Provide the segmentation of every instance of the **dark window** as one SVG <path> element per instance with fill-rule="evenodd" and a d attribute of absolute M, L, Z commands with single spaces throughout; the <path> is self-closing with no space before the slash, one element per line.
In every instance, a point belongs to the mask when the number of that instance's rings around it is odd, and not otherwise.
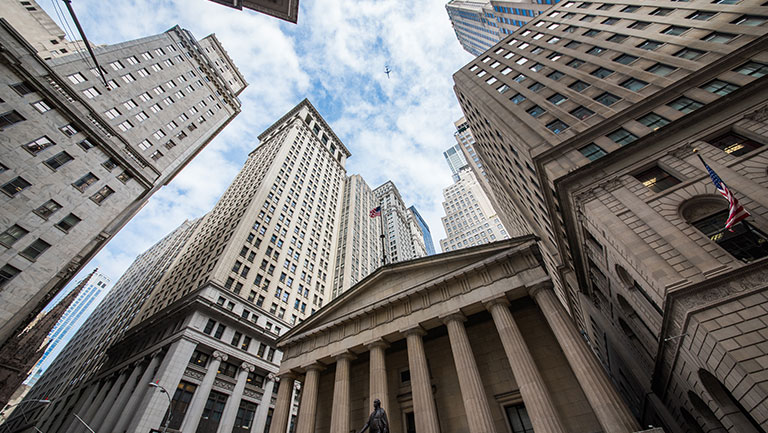
<path fill-rule="evenodd" d="M 203 367 L 207 365 L 209 359 L 209 355 L 198 350 L 195 350 L 192 355 L 189 362 L 190 363 Z"/>
<path fill-rule="evenodd" d="M 687 114 L 698 109 L 704 105 L 699 102 L 686 97 L 681 97 L 667 104 L 667 105 L 677 110 Z"/>
<path fill-rule="evenodd" d="M 251 427 L 255 414 L 257 408 L 256 404 L 249 402 L 245 400 L 241 400 L 240 405 L 238 409 L 233 428 L 232 433 L 246 433 L 250 432 Z"/>
<path fill-rule="evenodd" d="M 226 326 L 222 324 L 219 324 L 215 332 L 214 337 L 215 338 L 220 339 L 222 336 L 226 328 Z"/>
<path fill-rule="evenodd" d="M 34 260 L 39 257 L 42 253 L 48 249 L 51 245 L 43 240 L 38 238 L 31 244 L 26 248 L 19 253 L 21 255 L 26 258 L 30 260 Z"/>
<path fill-rule="evenodd" d="M 549 78 L 556 81 L 563 77 L 564 75 L 563 73 L 558 71 L 554 71 L 548 75 L 548 79 Z"/>
<path fill-rule="evenodd" d="M 606 51 L 604 48 L 596 46 L 594 46 L 586 52 L 588 54 L 597 56 L 601 54 Z"/>
<path fill-rule="evenodd" d="M 546 112 L 544 109 L 537 105 L 527 110 L 528 114 L 532 115 L 534 117 L 539 117 Z"/>
<path fill-rule="evenodd" d="M 12 110 L 7 112 L 0 114 L 0 130 L 16 123 L 27 120 L 17 112 L 14 110 Z"/>
<path fill-rule="evenodd" d="M 47 148 L 55 145 L 56 143 L 52 142 L 47 136 L 43 136 L 28 143 L 23 146 L 24 149 L 33 154 L 37 154 L 43 150 Z"/>
<path fill-rule="evenodd" d="M 109 171 L 111 171 L 115 168 L 119 167 L 119 164 L 111 158 L 108 158 L 103 164 L 102 162 L 102 166 Z"/>
<path fill-rule="evenodd" d="M 58 169 L 65 164 L 73 160 L 74 158 L 66 152 L 60 152 L 47 160 L 43 163 L 50 168 L 54 170 Z"/>
<path fill-rule="evenodd" d="M 222 393 L 215 391 L 211 391 L 206 402 L 204 410 L 196 433 L 216 433 L 227 399 L 227 394 Z"/>
<path fill-rule="evenodd" d="M 613 105 L 614 104 L 620 100 L 621 98 L 615 95 L 608 92 L 605 92 L 595 98 L 594 99 L 604 105 L 609 106 Z"/>
<path fill-rule="evenodd" d="M 768 65 L 756 62 L 749 62 L 737 68 L 733 71 L 749 76 L 760 78 L 768 74 Z"/>
<path fill-rule="evenodd" d="M 585 31 L 583 35 L 589 37 L 593 37 L 601 33 L 599 30 L 592 29 Z"/>
<path fill-rule="evenodd" d="M 639 8 L 639 6 L 638 6 L 630 5 L 632 6 L 627 6 L 622 9 L 621 8 L 621 12 L 630 13 L 637 11 Z"/>
<path fill-rule="evenodd" d="M 555 93 L 547 99 L 549 102 L 555 105 L 559 105 L 567 100 L 567 98 L 561 94 L 557 93 Z"/>
<path fill-rule="evenodd" d="M 671 175 L 658 166 L 654 166 L 650 168 L 634 175 L 634 177 L 653 192 L 660 192 L 673 186 L 680 183 L 680 180 Z"/>
<path fill-rule="evenodd" d="M 647 82 L 633 78 L 629 78 L 631 79 L 626 80 L 620 84 L 623 87 L 633 91 L 638 91 L 647 86 L 648 84 Z"/>
<path fill-rule="evenodd" d="M 99 180 L 93 173 L 89 173 L 72 184 L 75 188 L 82 192 L 86 189 L 91 185 Z"/>
<path fill-rule="evenodd" d="M 512 433 L 533 433 L 534 431 L 525 407 L 524 404 L 504 407 L 507 418 L 512 429 Z"/>
<path fill-rule="evenodd" d="M 28 83 L 24 81 L 19 83 L 10 85 L 10 87 L 20 95 L 23 96 L 36 91 L 34 87 Z"/>
<path fill-rule="evenodd" d="M 608 40 L 606 41 L 617 43 L 621 43 L 625 40 L 626 40 L 628 36 L 620 34 L 615 34 L 606 39 Z"/>
<path fill-rule="evenodd" d="M 716 14 L 715 12 L 701 11 L 696 11 L 687 17 L 688 19 L 705 21 L 710 19 Z"/>
<path fill-rule="evenodd" d="M 726 230 L 725 225 L 729 215 L 729 210 L 727 209 L 692 223 L 692 225 L 737 259 L 747 263 L 768 256 L 768 238 L 766 234 L 754 227 L 745 220 L 732 226 L 731 230 Z"/>
<path fill-rule="evenodd" d="M 10 265 L 6 264 L 0 268 L 0 288 L 4 287 L 8 282 L 21 272 L 20 270 Z"/>
<path fill-rule="evenodd" d="M 726 95 L 740 88 L 740 86 L 733 84 L 717 79 L 716 79 L 700 87 L 703 89 L 715 94 L 722 95 Z"/>
<path fill-rule="evenodd" d="M 657 49 L 663 45 L 663 43 L 658 41 L 651 40 L 647 40 L 637 45 L 638 48 L 646 50 L 653 51 Z"/>
<path fill-rule="evenodd" d="M 590 86 L 588 83 L 578 80 L 571 84 L 569 87 L 570 88 L 578 92 L 582 92 L 582 91 Z"/>
<path fill-rule="evenodd" d="M 658 8 L 656 9 L 649 14 L 651 15 L 662 16 L 666 16 L 670 14 L 673 10 L 674 9 L 666 8 Z"/>
<path fill-rule="evenodd" d="M 754 15 L 744 15 L 739 18 L 731 22 L 734 24 L 749 26 L 760 26 L 764 24 L 768 21 L 768 17 L 764 16 Z"/>
<path fill-rule="evenodd" d="M 583 61 L 579 59 L 573 59 L 566 65 L 568 66 L 577 69 L 584 64 L 584 61 Z"/>
<path fill-rule="evenodd" d="M 669 35 L 678 36 L 684 33 L 691 28 L 679 26 L 670 26 L 661 32 L 661 33 Z"/>
<path fill-rule="evenodd" d="M 168 428 L 176 430 L 180 429 L 181 425 L 197 386 L 191 383 L 181 381 L 178 386 L 174 394 L 171 407 L 173 409 L 169 417 Z"/>
<path fill-rule="evenodd" d="M 108 186 L 104 186 L 95 193 L 89 198 L 97 204 L 100 204 L 107 198 L 116 192 L 110 187 Z"/>
<path fill-rule="evenodd" d="M 556 134 L 559 134 L 569 127 L 567 124 L 562 121 L 558 119 L 553 121 L 546 125 L 546 127 Z"/>
<path fill-rule="evenodd" d="M 66 232 L 67 232 L 82 220 L 74 214 L 70 213 L 55 225 L 58 228 Z"/>
<path fill-rule="evenodd" d="M 591 161 L 596 160 L 607 154 L 604 150 L 594 143 L 591 143 L 579 149 L 583 156 L 587 157 Z"/>
<path fill-rule="evenodd" d="M 636 56 L 631 55 L 627 54 L 623 54 L 613 59 L 614 61 L 622 64 L 627 65 L 633 62 L 639 58 Z"/>
<path fill-rule="evenodd" d="M 46 219 L 51 215 L 63 207 L 60 204 L 53 200 L 49 200 L 43 204 L 34 211 L 39 217 Z"/>
<path fill-rule="evenodd" d="M 209 319 L 205 327 L 203 332 L 206 334 L 210 335 L 213 330 L 214 326 L 215 328 L 216 323 L 217 322 L 212 319 Z"/>
<path fill-rule="evenodd" d="M 12 197 L 23 190 L 32 185 L 21 177 L 17 177 L 12 180 L 4 184 L 1 188 L 3 192 Z"/>
<path fill-rule="evenodd" d="M 684 48 L 673 54 L 677 57 L 690 60 L 694 60 L 700 57 L 706 53 L 703 51 L 690 48 Z"/>
<path fill-rule="evenodd" d="M 622 146 L 630 143 L 638 139 L 636 136 L 623 128 L 620 128 L 607 135 L 611 139 L 618 144 L 622 145 Z"/>
<path fill-rule="evenodd" d="M 83 150 L 87 151 L 97 146 L 89 139 L 85 139 L 77 143 Z"/>
<path fill-rule="evenodd" d="M 585 107 L 581 106 L 580 106 L 570 112 L 570 114 L 579 119 L 579 120 L 583 120 L 593 115 L 594 113 L 593 111 Z"/>
<path fill-rule="evenodd" d="M 671 122 L 669 120 L 652 112 L 637 119 L 637 121 L 654 130 L 655 130 L 666 125 Z"/>
<path fill-rule="evenodd" d="M 660 63 L 658 63 L 647 69 L 647 71 L 660 76 L 664 77 L 674 72 L 677 68 L 672 66 Z"/>
<path fill-rule="evenodd" d="M 595 70 L 590 74 L 599 78 L 605 78 L 615 72 L 611 70 L 603 67 L 600 67 Z"/>
<path fill-rule="evenodd" d="M 238 366 L 232 363 L 226 362 L 221 362 L 218 370 L 218 374 L 222 374 L 222 375 L 234 378 L 237 374 Z"/>
<path fill-rule="evenodd" d="M 0 244 L 6 247 L 6 248 L 10 248 L 15 242 L 30 232 L 18 225 L 14 224 L 2 233 L 0 233 Z"/>
<path fill-rule="evenodd" d="M 628 26 L 628 27 L 634 29 L 644 29 L 650 24 L 649 22 L 637 21 Z"/>
<path fill-rule="evenodd" d="M 726 153 L 736 156 L 740 156 L 750 152 L 762 146 L 762 144 L 732 132 L 730 132 L 712 139 L 706 140 L 708 142 L 713 146 L 724 151 Z"/>
<path fill-rule="evenodd" d="M 609 25 L 613 25 L 619 22 L 619 18 L 608 18 L 601 22 L 603 23 L 600 24 Z"/>
<path fill-rule="evenodd" d="M 241 338 L 242 340 L 242 333 L 238 331 L 236 331 L 233 336 L 230 344 L 233 346 L 238 346 L 240 343 Z"/>
<path fill-rule="evenodd" d="M 713 32 L 701 39 L 708 42 L 721 43 L 728 43 L 733 39 L 737 37 L 737 35 L 728 33 L 718 32 Z"/>
<path fill-rule="evenodd" d="M 576 41 L 572 41 L 565 45 L 565 47 L 570 49 L 574 49 L 578 48 L 581 44 L 580 42 Z"/>

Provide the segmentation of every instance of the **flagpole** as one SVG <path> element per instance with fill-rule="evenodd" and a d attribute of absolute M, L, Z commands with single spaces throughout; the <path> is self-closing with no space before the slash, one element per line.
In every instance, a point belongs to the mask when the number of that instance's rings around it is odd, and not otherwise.
<path fill-rule="evenodd" d="M 383 220 L 383 214 L 384 216 L 383 208 L 380 207 L 381 210 L 379 215 L 380 219 L 380 227 L 381 233 L 380 235 L 382 251 L 382 266 L 385 266 L 387 264 L 386 261 L 385 237 L 384 231 Z"/>

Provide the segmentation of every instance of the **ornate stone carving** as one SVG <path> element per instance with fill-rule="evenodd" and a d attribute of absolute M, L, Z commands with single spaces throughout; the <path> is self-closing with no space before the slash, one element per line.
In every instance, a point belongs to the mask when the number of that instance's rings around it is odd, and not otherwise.
<path fill-rule="evenodd" d="M 234 390 L 234 386 L 232 383 L 217 379 L 214 382 L 214 386 L 223 389 L 230 391 Z"/>
<path fill-rule="evenodd" d="M 224 362 L 228 360 L 228 355 L 219 351 L 214 351 L 213 353 L 213 357 L 220 360 L 220 361 Z"/>
<path fill-rule="evenodd" d="M 245 362 L 243 362 L 240 366 L 240 368 L 249 372 L 253 372 L 255 370 L 255 366 L 252 364 Z"/>
<path fill-rule="evenodd" d="M 689 141 L 671 151 L 670 155 L 676 158 L 681 159 L 685 158 L 689 156 L 693 155 L 693 148 L 694 150 L 693 142 Z"/>
<path fill-rule="evenodd" d="M 187 368 L 184 373 L 184 376 L 198 380 L 202 380 L 204 376 L 204 373 L 191 369 Z"/>
<path fill-rule="evenodd" d="M 263 396 L 263 393 L 253 390 L 248 389 L 246 388 L 243 392 L 243 397 L 248 397 L 254 399 L 261 400 Z"/>
<path fill-rule="evenodd" d="M 744 119 L 760 122 L 762 122 L 768 119 L 768 104 L 758 109 L 751 113 L 745 114 Z"/>
<path fill-rule="evenodd" d="M 615 178 L 610 178 L 600 183 L 598 186 L 606 191 L 611 192 L 616 190 L 624 186 L 622 179 L 618 177 L 613 177 Z"/>

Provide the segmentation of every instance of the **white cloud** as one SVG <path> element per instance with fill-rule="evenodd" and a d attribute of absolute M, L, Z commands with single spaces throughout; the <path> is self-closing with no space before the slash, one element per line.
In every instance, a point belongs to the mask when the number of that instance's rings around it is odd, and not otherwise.
<path fill-rule="evenodd" d="M 373 188 L 389 179 L 395 182 L 409 206 L 414 203 L 431 228 L 436 248 L 444 233 L 441 223 L 441 190 L 452 182 L 441 152 L 453 144 L 453 122 L 462 116 L 453 91 L 452 74 L 472 58 L 460 48 L 445 11 L 445 0 L 406 2 L 401 0 L 367 1 L 302 0 L 298 26 L 250 11 L 238 11 L 203 0 L 125 0 L 104 5 L 102 0 L 80 0 L 74 5 L 90 39 L 99 43 L 113 43 L 159 33 L 178 23 L 199 38 L 215 33 L 250 85 L 241 95 L 242 112 L 171 184 L 152 197 L 147 205 L 80 274 L 98 266 L 115 281 L 137 255 L 185 220 L 197 217 L 209 210 L 239 170 L 249 151 L 257 145 L 257 135 L 305 97 L 309 98 L 353 153 L 347 165 L 348 173 L 360 173 Z M 393 70 L 389 79 L 383 71 L 386 64 Z"/>

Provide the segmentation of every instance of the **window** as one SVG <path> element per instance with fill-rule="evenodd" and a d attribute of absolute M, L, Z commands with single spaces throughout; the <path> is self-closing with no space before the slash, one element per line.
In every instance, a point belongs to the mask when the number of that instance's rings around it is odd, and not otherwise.
<path fill-rule="evenodd" d="M 528 87 L 528 89 L 534 92 L 537 92 L 545 87 L 543 84 L 536 82 L 534 83 Z"/>
<path fill-rule="evenodd" d="M 98 191 L 89 198 L 97 204 L 100 204 L 107 198 L 115 192 L 113 189 L 105 185 Z"/>
<path fill-rule="evenodd" d="M 584 64 L 584 61 L 583 61 L 579 59 L 574 59 L 567 63 L 567 66 L 577 69 Z"/>
<path fill-rule="evenodd" d="M 209 319 L 203 331 L 206 334 L 210 335 L 213 330 L 214 326 L 215 328 L 216 323 L 217 322 L 212 319 Z"/>
<path fill-rule="evenodd" d="M 22 271 L 10 265 L 5 264 L 0 270 L 0 288 L 4 286 L 17 275 Z"/>
<path fill-rule="evenodd" d="M 601 47 L 596 46 L 594 47 L 593 47 L 586 52 L 588 54 L 598 56 L 607 50 Z"/>
<path fill-rule="evenodd" d="M 12 180 L 6 183 L 0 188 L 3 192 L 12 197 L 23 190 L 32 185 L 21 177 L 17 177 Z"/>
<path fill-rule="evenodd" d="M 642 124 L 654 130 L 664 126 L 670 122 L 669 120 L 652 112 L 642 117 L 638 118 L 637 121 Z"/>
<path fill-rule="evenodd" d="M 725 152 L 734 156 L 740 156 L 750 152 L 762 146 L 763 144 L 752 140 L 732 132 L 730 132 L 712 139 L 705 140 L 713 146 Z"/>
<path fill-rule="evenodd" d="M 740 88 L 739 86 L 720 80 L 716 79 L 701 87 L 701 88 L 715 94 L 722 95 L 726 95 Z"/>
<path fill-rule="evenodd" d="M 115 61 L 109 64 L 112 68 L 112 69 L 116 71 L 124 68 L 124 65 L 119 61 Z"/>
<path fill-rule="evenodd" d="M 113 109 L 108 110 L 105 112 L 104 113 L 107 118 L 111 120 L 121 115 L 119 111 L 115 108 L 111 108 Z"/>
<path fill-rule="evenodd" d="M 558 71 L 553 71 L 555 72 L 550 73 L 547 77 L 551 79 L 556 81 L 563 77 L 564 75 L 563 73 Z"/>
<path fill-rule="evenodd" d="M 496 89 L 501 94 L 502 94 L 508 91 L 510 88 L 508 85 L 504 84 Z"/>
<path fill-rule="evenodd" d="M 0 234 L 0 244 L 6 247 L 6 248 L 10 248 L 13 244 L 24 236 L 29 233 L 25 228 L 15 224 Z"/>
<path fill-rule="evenodd" d="M 38 238 L 27 247 L 19 253 L 22 256 L 32 261 L 33 261 L 37 258 L 51 246 L 51 245 L 43 240 Z"/>
<path fill-rule="evenodd" d="M 72 184 L 75 188 L 82 192 L 86 189 L 91 185 L 99 180 L 93 173 L 89 173 Z"/>
<path fill-rule="evenodd" d="M 621 43 L 625 40 L 626 40 L 628 36 L 620 34 L 615 34 L 606 39 L 608 40 L 606 41 L 617 43 Z"/>
<path fill-rule="evenodd" d="M 633 78 L 623 81 L 620 85 L 623 87 L 633 91 L 638 91 L 647 86 L 648 84 L 647 82 Z"/>
<path fill-rule="evenodd" d="M 48 200 L 34 211 L 37 215 L 44 219 L 46 219 L 51 215 L 57 211 L 62 208 L 62 205 L 53 200 Z"/>
<path fill-rule="evenodd" d="M 44 136 L 24 145 L 23 148 L 33 154 L 33 155 L 38 153 L 47 148 L 55 145 L 55 143 L 50 140 L 47 136 Z"/>
<path fill-rule="evenodd" d="M 768 17 L 764 16 L 754 15 L 744 15 L 739 18 L 731 22 L 734 24 L 748 26 L 760 26 L 764 24 L 768 21 Z"/>
<path fill-rule="evenodd" d="M 681 58 L 690 60 L 694 60 L 700 57 L 706 53 L 704 51 L 688 48 L 684 48 L 674 54 L 676 56 Z"/>
<path fill-rule="evenodd" d="M 21 96 L 23 96 L 36 91 L 34 87 L 30 84 L 26 82 L 21 82 L 19 83 L 10 85 L 11 88 L 15 91 Z"/>
<path fill-rule="evenodd" d="M 594 161 L 598 159 L 607 154 L 604 150 L 595 144 L 591 143 L 579 149 L 583 156 L 590 160 L 590 161 Z"/>
<path fill-rule="evenodd" d="M 79 73 L 76 73 L 72 74 L 67 76 L 67 77 L 72 84 L 75 85 L 87 81 L 87 79 Z"/>
<path fill-rule="evenodd" d="M 619 128 L 606 136 L 611 139 L 618 144 L 623 146 L 637 140 L 636 136 L 623 128 Z"/>
<path fill-rule="evenodd" d="M 26 119 L 14 110 L 12 110 L 7 112 L 0 114 L 0 130 L 19 122 L 20 122 Z"/>
<path fill-rule="evenodd" d="M 633 62 L 639 58 L 636 56 L 631 55 L 627 54 L 623 54 L 613 59 L 613 61 L 626 65 L 627 65 Z"/>
<path fill-rule="evenodd" d="M 559 60 L 562 56 L 563 55 L 557 52 L 553 52 L 547 56 L 547 59 L 554 61 L 555 61 Z"/>
<path fill-rule="evenodd" d="M 537 105 L 536 105 L 528 110 L 527 109 L 527 113 L 536 118 L 539 117 L 546 112 L 544 109 Z"/>
<path fill-rule="evenodd" d="M 686 97 L 681 97 L 667 104 L 667 105 L 677 110 L 687 114 L 703 106 L 703 104 L 699 102 Z"/>
<path fill-rule="evenodd" d="M 195 350 L 190 358 L 189 363 L 191 363 L 205 368 L 210 357 L 208 354 L 198 351 L 200 350 Z M 214 325 L 215 323 L 213 320 L 209 319 L 209 323 L 213 322 Z M 210 329 L 205 333 L 210 335 Z M 208 329 L 207 325 L 205 329 Z M 212 328 L 214 326 L 211 326 L 211 330 Z"/>
<path fill-rule="evenodd" d="M 647 22 L 639 21 L 635 21 L 635 22 L 628 26 L 628 28 L 641 30 L 646 28 L 651 23 Z"/>
<path fill-rule="evenodd" d="M 510 98 L 511 101 L 516 104 L 519 104 L 527 99 L 522 95 L 518 93 Z"/>
<path fill-rule="evenodd" d="M 546 99 L 551 103 L 555 105 L 559 105 L 567 100 L 567 98 L 559 93 L 556 93 L 553 95 Z"/>
<path fill-rule="evenodd" d="M 81 221 L 81 219 L 72 213 L 70 213 L 60 221 L 54 225 L 65 232 L 67 232 Z"/>
<path fill-rule="evenodd" d="M 526 410 L 524 404 L 516 404 L 518 405 L 504 407 L 505 412 L 510 425 L 512 428 L 512 433 L 533 433 L 534 430 Z"/>
<path fill-rule="evenodd" d="M 582 91 L 590 86 L 588 83 L 578 80 L 571 84 L 569 87 L 570 88 L 578 92 L 582 92 Z"/>
<path fill-rule="evenodd" d="M 77 143 L 83 150 L 87 152 L 89 150 L 95 147 L 96 147 L 96 145 L 92 143 L 90 139 L 85 139 Z"/>
<path fill-rule="evenodd" d="M 652 51 L 656 50 L 657 49 L 663 45 L 663 43 L 661 42 L 651 40 L 647 40 L 637 45 L 638 48 L 647 50 Z"/>
<path fill-rule="evenodd" d="M 613 25 L 620 21 L 619 18 L 608 18 L 603 21 L 602 20 L 602 24 L 607 25 Z"/>
<path fill-rule="evenodd" d="M 546 125 L 547 128 L 556 134 L 560 133 L 569 127 L 569 126 L 562 121 L 558 119 L 553 121 Z"/>
<path fill-rule="evenodd" d="M 622 9 L 621 8 L 621 12 L 630 13 L 632 13 L 638 10 L 640 6 L 636 6 L 632 5 L 633 6 L 627 6 Z"/>
<path fill-rule="evenodd" d="M 748 62 L 733 71 L 749 76 L 760 78 L 768 74 L 768 65 L 756 62 Z"/>
<path fill-rule="evenodd" d="M 589 117 L 593 115 L 594 113 L 593 111 L 585 107 L 581 106 L 580 106 L 570 112 L 570 114 L 580 120 L 584 120 Z"/>
<path fill-rule="evenodd" d="M 673 10 L 674 9 L 666 8 L 657 8 L 650 13 L 650 15 L 661 16 L 666 16 L 670 14 Z"/>
<path fill-rule="evenodd" d="M 718 32 L 713 32 L 701 39 L 702 40 L 715 43 L 728 43 L 738 35 L 728 33 Z"/>
<path fill-rule="evenodd" d="M 677 68 L 672 66 L 660 63 L 658 63 L 647 69 L 647 71 L 652 73 L 663 77 L 667 76 L 676 70 Z"/>
<path fill-rule="evenodd" d="M 701 11 L 696 11 L 687 17 L 688 19 L 705 21 L 710 19 L 716 14 L 715 12 Z"/>
<path fill-rule="evenodd" d="M 61 152 L 46 160 L 44 163 L 46 165 L 53 170 L 55 170 L 67 163 L 73 160 L 74 158 L 66 152 Z"/>
<path fill-rule="evenodd" d="M 602 33 L 598 30 L 592 29 L 585 31 L 583 35 L 589 37 L 594 37 L 600 33 Z"/>
<path fill-rule="evenodd" d="M 634 175 L 634 177 L 653 192 L 660 192 L 676 184 L 680 183 L 680 180 L 679 180 L 668 173 L 658 166 L 654 166 Z"/>
<path fill-rule="evenodd" d="M 731 231 L 725 229 L 725 224 L 729 216 L 729 211 L 726 209 L 692 223 L 691 224 L 697 229 L 728 252 L 734 257 L 746 263 L 762 258 L 768 255 L 768 236 L 745 220 L 733 226 Z"/>
<path fill-rule="evenodd" d="M 678 36 L 684 33 L 691 28 L 679 26 L 671 26 L 660 32 L 663 34 Z"/>
<path fill-rule="evenodd" d="M 605 78 L 615 72 L 611 70 L 603 67 L 599 67 L 590 74 L 599 78 Z"/>
<path fill-rule="evenodd" d="M 38 112 L 43 113 L 44 113 L 51 110 L 52 109 L 46 100 L 41 100 L 31 104 Z"/>
<path fill-rule="evenodd" d="M 526 76 L 522 74 L 519 74 L 513 78 L 513 82 L 514 81 L 519 83 L 523 81 L 527 78 Z"/>
<path fill-rule="evenodd" d="M 544 69 L 544 65 L 540 63 L 536 63 L 536 64 L 530 67 L 530 71 L 531 70 L 535 72 L 538 72 Z"/>
<path fill-rule="evenodd" d="M 222 324 L 219 324 L 215 332 L 214 337 L 215 338 L 220 339 L 222 336 L 226 328 L 226 326 Z"/>

